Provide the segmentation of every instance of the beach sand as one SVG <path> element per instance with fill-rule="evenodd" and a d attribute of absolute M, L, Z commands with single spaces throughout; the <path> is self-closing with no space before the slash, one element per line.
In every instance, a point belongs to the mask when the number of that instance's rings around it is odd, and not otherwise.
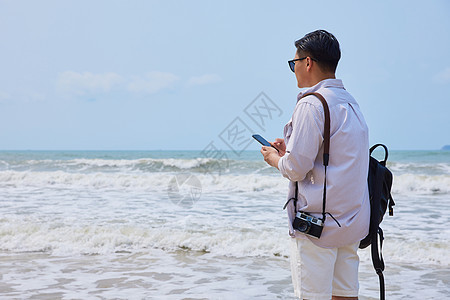
<path fill-rule="evenodd" d="M 0 253 L 0 295 L 2 299 L 294 299 L 289 268 L 289 259 L 285 256 L 269 258 L 256 257 L 240 258 L 214 256 L 209 253 L 182 250 L 168 252 L 161 250 L 152 250 L 147 253 L 116 253 L 112 255 L 82 255 L 71 257 L 54 256 L 44 253 Z M 436 299 L 439 293 L 443 299 L 450 296 L 446 288 L 450 283 L 447 269 L 429 269 L 413 266 L 398 266 L 390 264 L 386 272 L 387 299 Z M 360 299 L 378 299 L 378 279 L 370 263 L 362 261 L 360 269 Z M 430 298 L 426 290 L 433 291 L 434 297 Z"/>
<path fill-rule="evenodd" d="M 51 256 L 45 253 L 2 253 L 0 267 L 1 278 L 0 287 L 0 296 L 10 299 L 237 299 L 266 298 L 270 295 L 277 295 L 283 298 L 289 298 L 291 291 L 290 277 L 287 259 L 224 258 L 211 257 L 208 253 L 180 251 L 166 253 L 161 250 L 153 250 L 149 253 L 120 253 L 107 257 L 100 255 L 83 255 L 75 257 L 65 257 Z"/>

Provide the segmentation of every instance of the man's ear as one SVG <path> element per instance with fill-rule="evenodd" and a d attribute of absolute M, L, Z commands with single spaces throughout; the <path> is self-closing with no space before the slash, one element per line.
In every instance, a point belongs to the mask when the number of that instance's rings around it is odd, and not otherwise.
<path fill-rule="evenodd" d="M 308 72 L 311 68 L 312 62 L 313 62 L 311 58 L 309 57 L 306 58 L 306 64 L 307 70 Z"/>

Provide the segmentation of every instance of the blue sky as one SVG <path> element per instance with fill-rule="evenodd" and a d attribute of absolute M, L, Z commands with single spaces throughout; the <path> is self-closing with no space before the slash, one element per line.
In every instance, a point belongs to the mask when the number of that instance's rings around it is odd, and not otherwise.
<path fill-rule="evenodd" d="M 284 123 L 289 120 L 299 91 L 293 74 L 285 63 L 295 55 L 294 41 L 312 30 L 325 29 L 335 34 L 341 45 L 342 57 L 336 74 L 358 101 L 369 125 L 371 143 L 383 142 L 393 149 L 439 149 L 450 142 L 450 1 L 144 1 L 0 1 L 0 150 L 114 150 L 203 149 L 212 141 L 218 148 L 229 149 L 220 136 L 238 118 L 253 132 L 259 132 L 270 140 L 281 136 Z M 262 131 L 244 111 L 261 92 L 280 108 L 275 118 L 268 119 Z M 257 143 L 249 143 L 248 150 L 259 150 Z"/>

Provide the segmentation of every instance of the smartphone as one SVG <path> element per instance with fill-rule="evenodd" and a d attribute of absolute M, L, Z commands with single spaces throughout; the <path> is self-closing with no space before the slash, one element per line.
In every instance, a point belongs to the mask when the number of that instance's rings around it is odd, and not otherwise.
<path fill-rule="evenodd" d="M 278 152 L 278 149 L 277 149 L 268 142 L 268 141 L 258 134 L 255 134 L 251 136 L 261 144 L 264 146 L 270 146 L 277 150 Z"/>

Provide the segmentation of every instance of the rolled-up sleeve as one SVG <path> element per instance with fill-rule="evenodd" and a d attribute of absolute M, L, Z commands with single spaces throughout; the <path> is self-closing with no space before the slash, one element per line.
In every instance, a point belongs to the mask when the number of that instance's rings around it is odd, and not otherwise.
<path fill-rule="evenodd" d="M 302 181 L 308 172 L 313 169 L 315 161 L 323 142 L 323 112 L 317 107 L 311 103 L 302 100 L 297 105 L 292 117 L 292 131 L 286 145 L 286 154 L 278 161 L 278 167 L 282 175 L 292 181 Z M 315 96 L 309 96 L 304 98 L 313 97 Z"/>

